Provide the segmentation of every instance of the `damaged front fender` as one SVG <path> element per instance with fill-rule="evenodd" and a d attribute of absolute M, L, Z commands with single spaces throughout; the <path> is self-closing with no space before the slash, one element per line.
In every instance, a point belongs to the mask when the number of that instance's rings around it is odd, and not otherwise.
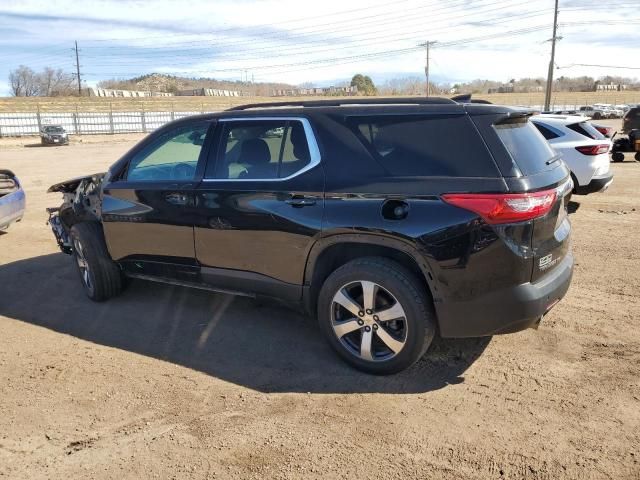
<path fill-rule="evenodd" d="M 59 207 L 47 208 L 49 216 L 48 223 L 51 227 L 59 247 L 62 252 L 69 254 L 73 252 L 73 248 L 70 237 L 70 228 L 77 223 L 89 221 L 101 221 L 101 188 L 105 173 L 100 173 L 72 179 L 52 185 L 46 192 L 51 193 L 59 192 L 63 194 L 63 202 Z"/>

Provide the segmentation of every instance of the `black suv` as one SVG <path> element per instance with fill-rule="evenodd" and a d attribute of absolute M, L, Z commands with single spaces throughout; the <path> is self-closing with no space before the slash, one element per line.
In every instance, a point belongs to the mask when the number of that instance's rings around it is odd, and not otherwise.
<path fill-rule="evenodd" d="M 316 315 L 329 343 L 345 360 L 364 371 L 381 374 L 397 372 L 413 364 L 425 353 L 437 331 L 443 337 L 482 336 L 513 332 L 532 327 L 565 295 L 571 281 L 573 261 L 569 246 L 570 228 L 566 209 L 572 187 L 569 171 L 528 119 L 529 113 L 501 106 L 460 104 L 448 99 L 398 98 L 369 100 L 341 100 L 247 105 L 219 113 L 196 116 L 170 122 L 143 140 L 104 173 L 52 185 L 49 192 L 64 192 L 63 206 L 49 210 L 51 224 L 62 251 L 73 254 L 87 295 L 98 302 L 118 294 L 130 277 L 248 296 L 268 296 L 303 305 L 307 313 Z"/>
<path fill-rule="evenodd" d="M 624 115 L 623 118 L 622 129 L 623 133 L 629 133 L 631 130 L 640 129 L 640 106 L 630 108 Z"/>

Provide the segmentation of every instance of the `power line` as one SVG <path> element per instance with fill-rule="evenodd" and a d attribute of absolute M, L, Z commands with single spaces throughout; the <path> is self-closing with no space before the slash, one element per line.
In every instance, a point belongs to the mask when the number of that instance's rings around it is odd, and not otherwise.
<path fill-rule="evenodd" d="M 618 66 L 610 65 L 588 64 L 576 63 L 574 63 L 569 65 L 561 67 L 556 67 L 560 69 L 571 68 L 575 66 L 589 67 L 602 68 L 621 69 L 640 70 L 640 67 Z"/>

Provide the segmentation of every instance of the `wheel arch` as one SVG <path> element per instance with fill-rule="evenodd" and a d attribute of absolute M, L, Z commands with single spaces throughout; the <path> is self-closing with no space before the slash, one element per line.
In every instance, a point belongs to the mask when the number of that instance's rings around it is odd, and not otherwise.
<path fill-rule="evenodd" d="M 318 294 L 326 278 L 339 267 L 352 260 L 365 257 L 378 256 L 394 260 L 412 272 L 423 284 L 432 301 L 436 302 L 440 299 L 433 271 L 427 261 L 417 252 L 415 248 L 403 241 L 396 239 L 364 234 L 347 234 L 345 235 L 336 235 L 319 240 L 310 251 L 305 271 L 304 280 L 303 302 L 305 310 L 311 315 L 316 311 Z"/>

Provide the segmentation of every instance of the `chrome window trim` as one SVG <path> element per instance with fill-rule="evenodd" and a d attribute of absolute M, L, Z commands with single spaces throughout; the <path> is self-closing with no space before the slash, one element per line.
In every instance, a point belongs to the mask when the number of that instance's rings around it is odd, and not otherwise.
<path fill-rule="evenodd" d="M 308 165 L 289 176 L 281 178 L 256 179 L 246 178 L 225 179 L 223 178 L 203 178 L 202 182 L 263 182 L 286 181 L 294 178 L 306 172 L 320 164 L 321 158 L 319 148 L 314 134 L 312 128 L 308 119 L 303 117 L 287 116 L 272 116 L 268 117 L 234 117 L 217 119 L 219 123 L 233 122 L 258 121 L 298 121 L 302 123 L 309 150 L 310 157 L 310 161 Z"/>

